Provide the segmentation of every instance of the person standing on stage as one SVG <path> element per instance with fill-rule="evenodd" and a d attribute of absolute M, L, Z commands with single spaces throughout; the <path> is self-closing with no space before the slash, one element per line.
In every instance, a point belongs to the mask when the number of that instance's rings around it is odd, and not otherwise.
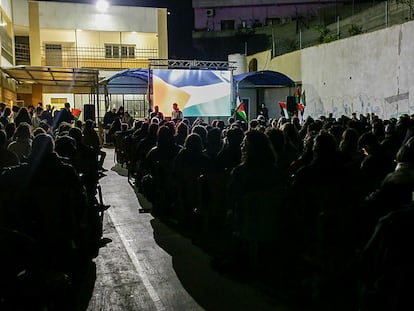
<path fill-rule="evenodd" d="M 177 103 L 173 103 L 173 109 L 171 115 L 171 120 L 175 122 L 178 122 L 182 120 L 183 118 L 183 114 L 181 110 L 179 108 Z"/>

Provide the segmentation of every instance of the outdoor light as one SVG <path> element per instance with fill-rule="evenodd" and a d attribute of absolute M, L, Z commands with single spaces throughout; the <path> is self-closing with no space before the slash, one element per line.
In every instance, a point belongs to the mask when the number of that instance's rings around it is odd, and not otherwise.
<path fill-rule="evenodd" d="M 106 12 L 108 10 L 109 6 L 109 5 L 108 1 L 104 0 L 99 0 L 96 2 L 96 6 L 99 12 Z"/>

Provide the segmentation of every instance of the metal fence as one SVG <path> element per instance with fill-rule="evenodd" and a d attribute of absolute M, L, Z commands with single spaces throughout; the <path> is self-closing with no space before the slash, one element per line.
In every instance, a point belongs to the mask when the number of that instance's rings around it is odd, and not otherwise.
<path fill-rule="evenodd" d="M 41 66 L 58 66 L 80 68 L 84 67 L 88 68 L 111 69 L 144 68 L 148 66 L 148 59 L 158 58 L 158 49 L 139 49 L 135 48 L 132 53 L 125 55 L 120 54 L 118 55 L 108 55 L 106 47 L 82 47 L 66 46 L 63 44 L 47 44 L 42 47 L 41 54 Z M 15 44 L 15 51 L 16 65 L 23 65 L 30 64 L 30 47 L 26 44 Z"/>
<path fill-rule="evenodd" d="M 398 3 L 394 0 L 390 1 L 376 2 L 376 4 L 357 13 L 344 17 L 337 15 L 334 23 L 326 24 L 317 17 L 312 21 L 306 25 L 300 24 L 296 21 L 282 25 L 271 26 L 271 30 L 266 30 L 271 39 L 272 45 L 273 56 L 277 56 L 300 49 L 349 37 L 360 34 L 374 31 L 394 25 L 403 23 L 413 19 L 413 7 L 407 4 Z"/>

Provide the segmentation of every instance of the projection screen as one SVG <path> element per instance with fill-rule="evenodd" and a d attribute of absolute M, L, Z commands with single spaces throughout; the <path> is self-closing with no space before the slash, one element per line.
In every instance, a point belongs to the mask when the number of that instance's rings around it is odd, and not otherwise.
<path fill-rule="evenodd" d="M 154 106 L 158 106 L 160 111 L 166 116 L 171 116 L 172 107 L 173 103 L 177 103 L 179 107 L 183 112 L 184 117 L 201 117 L 230 116 L 231 110 L 231 71 L 187 69 L 153 69 L 152 75 L 153 87 L 153 102 Z"/>

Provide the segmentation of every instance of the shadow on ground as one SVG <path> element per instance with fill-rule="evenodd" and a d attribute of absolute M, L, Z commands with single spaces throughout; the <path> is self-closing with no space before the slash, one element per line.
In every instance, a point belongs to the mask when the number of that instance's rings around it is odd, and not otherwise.
<path fill-rule="evenodd" d="M 118 163 L 114 164 L 111 168 L 111 170 L 117 173 L 118 175 L 127 177 L 128 175 L 128 170 L 127 168 L 122 166 Z"/>
<path fill-rule="evenodd" d="M 156 243 L 172 256 L 173 267 L 180 281 L 189 294 L 195 299 L 200 306 L 206 310 L 272 310 L 274 311 L 291 310 L 282 305 L 270 295 L 264 293 L 248 283 L 242 283 L 226 277 L 211 268 L 210 264 L 211 258 L 207 255 L 199 248 L 192 244 L 191 240 L 184 238 L 175 231 L 157 219 L 150 220 L 154 231 L 154 236 Z"/>

